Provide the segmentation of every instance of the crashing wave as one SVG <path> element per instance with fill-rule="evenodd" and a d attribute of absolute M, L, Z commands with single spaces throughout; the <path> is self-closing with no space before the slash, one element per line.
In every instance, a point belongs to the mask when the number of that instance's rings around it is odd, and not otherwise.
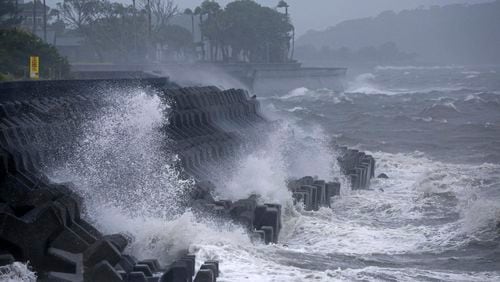
<path fill-rule="evenodd" d="M 425 108 L 422 112 L 421 110 L 420 116 L 427 117 L 431 117 L 435 119 L 438 118 L 443 118 L 456 117 L 460 115 L 461 113 L 457 108 L 453 102 L 445 102 L 447 103 L 437 104 L 437 103 L 432 105 L 432 106 Z"/>
<path fill-rule="evenodd" d="M 14 262 L 14 263 L 0 267 L 0 281 L 7 282 L 33 282 L 37 281 L 37 277 L 36 273 L 32 272 L 29 268 L 28 264 L 26 264 L 19 262 Z"/>

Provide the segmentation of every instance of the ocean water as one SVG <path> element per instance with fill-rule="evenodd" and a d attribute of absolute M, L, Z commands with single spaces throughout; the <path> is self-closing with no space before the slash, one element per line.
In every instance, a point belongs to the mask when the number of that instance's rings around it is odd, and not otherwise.
<path fill-rule="evenodd" d="M 242 155 L 232 173 L 219 177 L 216 198 L 236 200 L 257 192 L 265 202 L 276 202 L 283 205 L 283 228 L 277 245 L 251 243 L 243 227 L 194 213 L 185 204 L 185 195 L 194 183 L 180 179 L 172 164 L 177 156 L 168 152 L 168 138 L 159 131 L 169 108 L 151 90 L 143 89 L 107 93 L 110 105 L 90 120 L 82 130 L 77 149 L 68 153 L 67 162 L 50 167 L 49 172 L 55 181 L 71 181 L 85 199 L 86 217 L 106 233 L 124 232 L 134 240 L 126 251 L 141 259 L 155 257 L 165 264 L 185 249 L 197 255 L 197 264 L 213 258 L 220 261 L 221 281 L 500 281 L 500 237 L 497 225 L 500 219 L 500 68 L 448 66 L 422 67 L 393 67 L 381 66 L 351 79 L 345 92 L 337 93 L 327 89 L 296 89 L 280 96 L 260 98 L 264 115 L 273 120 L 281 120 L 274 131 L 266 133 L 261 146 L 250 154 Z M 335 161 L 336 152 L 331 149 L 334 142 L 370 152 L 377 161 L 377 173 L 386 173 L 390 179 L 373 179 L 370 190 L 351 192 Z M 300 205 L 294 206 L 285 184 L 286 179 L 311 175 L 327 180 L 339 180 L 342 184 L 341 196 L 335 198 L 332 207 L 315 212 L 304 211 Z"/>
<path fill-rule="evenodd" d="M 371 152 L 377 161 L 377 173 L 386 173 L 390 179 L 373 179 L 370 191 L 343 191 L 343 195 L 334 201 L 332 209 L 323 209 L 318 212 L 297 211 L 289 217 L 279 244 L 260 252 L 272 258 L 254 274 L 254 281 L 500 281 L 500 234 L 497 225 L 500 220 L 500 67 L 486 67 L 436 66 L 432 67 L 385 67 L 381 66 L 352 78 L 345 92 L 336 93 L 326 89 L 297 89 L 279 97 L 263 98 L 264 109 L 304 130 L 318 127 L 335 142 Z M 226 281 L 245 280 L 246 276 L 235 276 Z"/>

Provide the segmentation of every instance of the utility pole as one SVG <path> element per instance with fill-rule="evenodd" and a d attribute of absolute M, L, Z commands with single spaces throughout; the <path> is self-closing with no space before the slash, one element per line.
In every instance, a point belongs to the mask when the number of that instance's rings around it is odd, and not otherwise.
<path fill-rule="evenodd" d="M 133 31 L 132 29 L 133 34 L 134 46 L 134 50 L 133 50 L 135 55 L 137 55 L 138 52 L 137 47 L 137 34 L 136 17 L 136 0 L 132 0 L 133 2 Z"/>
<path fill-rule="evenodd" d="M 47 11 L 46 0 L 43 0 L 43 29 L 44 41 L 47 42 Z"/>
<path fill-rule="evenodd" d="M 194 43 L 196 39 L 195 38 L 195 33 L 194 28 L 195 30 L 194 21 L 194 15 L 195 14 L 191 13 L 191 17 L 192 29 L 192 33 L 193 41 Z"/>
<path fill-rule="evenodd" d="M 203 30 L 203 15 L 201 11 L 200 12 L 199 16 L 200 22 L 200 40 L 202 51 L 202 61 L 204 61 L 206 56 L 205 46 Z"/>
<path fill-rule="evenodd" d="M 15 3 L 15 12 L 16 10 L 15 15 L 16 20 L 19 16 L 19 7 L 18 9 L 19 2 L 18 4 L 19 0 L 16 0 Z"/>
<path fill-rule="evenodd" d="M 33 11 L 32 17 L 33 15 L 33 23 L 32 32 L 35 36 L 36 34 L 36 15 L 37 17 L 36 8 L 36 0 L 33 0 L 33 9 L 32 13 Z"/>
<path fill-rule="evenodd" d="M 147 49 L 148 55 L 147 53 L 148 58 L 149 58 L 151 54 L 151 50 L 153 49 L 152 42 L 152 32 L 151 13 L 151 1 L 149 0 L 147 0 L 148 10 L 148 45 Z"/>
<path fill-rule="evenodd" d="M 148 8 L 148 35 L 150 43 L 151 43 L 152 26 L 150 25 L 152 25 L 151 20 L 151 9 L 150 0 L 147 0 Z"/>
<path fill-rule="evenodd" d="M 289 19 L 289 15 L 288 10 L 289 6 L 287 2 L 283 0 L 281 0 L 278 4 L 277 8 L 285 8 L 285 17 L 288 21 Z M 293 60 L 294 53 L 295 37 L 295 29 L 292 25 L 292 44 L 291 51 L 290 60 Z M 285 61 L 289 59 L 288 57 L 290 52 L 290 49 L 288 49 L 287 51 L 286 49 L 285 59 L 284 59 Z"/>

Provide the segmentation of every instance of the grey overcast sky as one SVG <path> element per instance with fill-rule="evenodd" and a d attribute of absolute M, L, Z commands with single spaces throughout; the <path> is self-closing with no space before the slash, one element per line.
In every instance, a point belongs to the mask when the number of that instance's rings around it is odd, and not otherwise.
<path fill-rule="evenodd" d="M 428 7 L 434 5 L 443 5 L 457 3 L 469 3 L 471 4 L 485 2 L 491 2 L 494 0 L 287 0 L 290 6 L 290 11 L 298 36 L 311 29 L 323 29 L 327 27 L 332 26 L 342 21 L 355 18 L 375 16 L 381 12 L 387 10 L 399 11 L 405 9 L 413 9 L 421 6 Z M 177 5 L 182 9 L 195 7 L 200 4 L 203 0 L 176 0 Z M 259 4 L 272 7 L 276 6 L 279 0 L 256 0 Z M 218 2 L 223 6 L 232 0 L 219 0 Z M 61 0 L 46 0 L 51 4 L 63 1 Z M 132 0 L 116 0 L 123 3 L 132 3 Z"/>

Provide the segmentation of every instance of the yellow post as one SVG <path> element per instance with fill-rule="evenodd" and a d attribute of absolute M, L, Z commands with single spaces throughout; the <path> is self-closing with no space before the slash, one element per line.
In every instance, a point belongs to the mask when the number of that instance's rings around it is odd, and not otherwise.
<path fill-rule="evenodd" d="M 39 79 L 39 57 L 37 56 L 30 56 L 30 78 L 33 79 Z"/>

